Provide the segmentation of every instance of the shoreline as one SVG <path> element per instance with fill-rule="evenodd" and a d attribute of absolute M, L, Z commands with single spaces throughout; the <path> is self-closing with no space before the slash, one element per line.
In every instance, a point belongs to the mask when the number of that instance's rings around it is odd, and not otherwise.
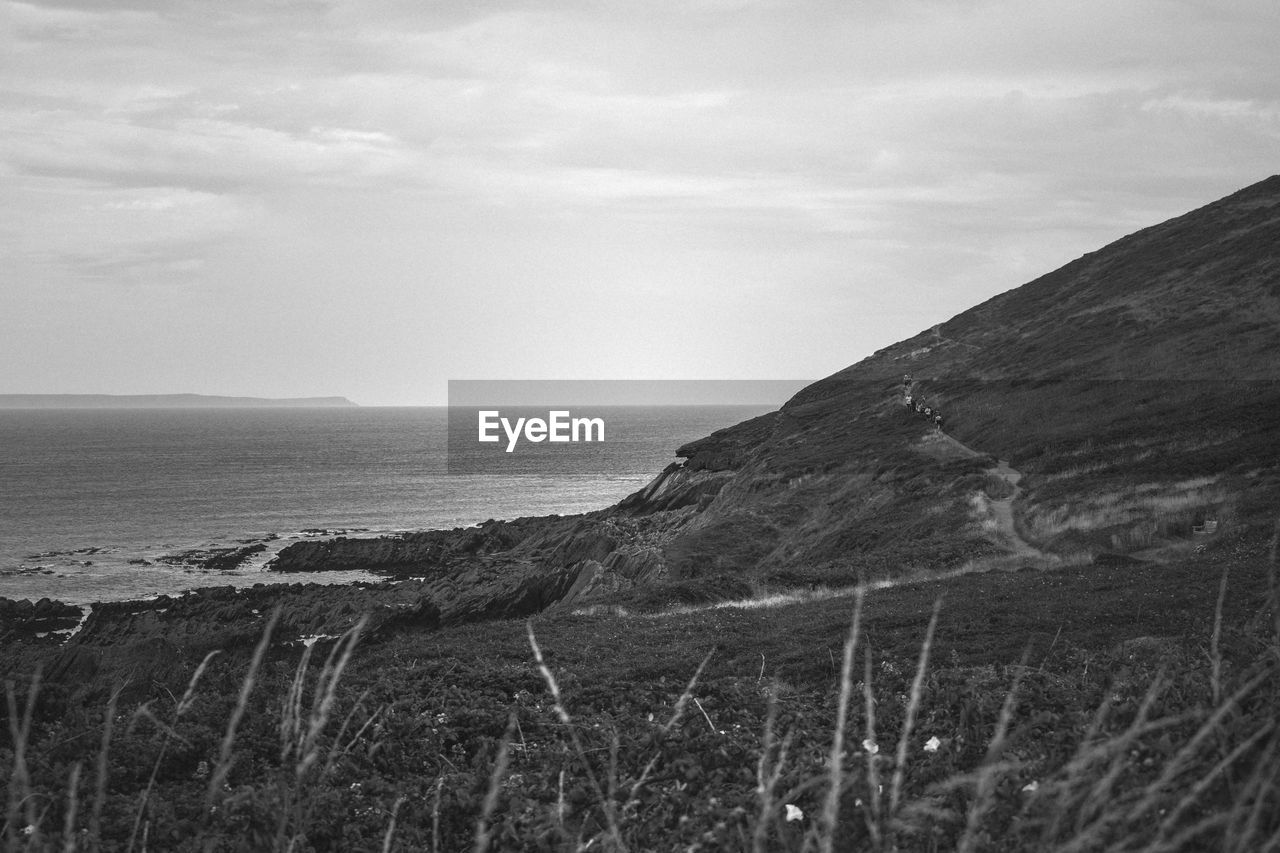
<path fill-rule="evenodd" d="M 276 533 L 210 542 L 135 547 L 104 545 L 27 554 L 24 562 L 0 569 L 0 600 L 51 600 L 75 606 L 150 600 L 162 595 L 177 596 L 206 588 L 230 585 L 245 589 L 262 582 L 279 583 L 287 573 L 273 571 L 269 566 L 281 551 L 298 542 L 320 542 L 337 538 L 352 539 L 394 537 L 420 531 L 409 529 L 376 529 L 344 527 L 317 527 L 281 534 Z M 376 582 L 385 578 L 372 572 L 354 570 L 334 574 L 333 584 L 363 581 Z M 125 573 L 136 573 L 132 583 L 125 584 Z M 71 574 L 78 569 L 84 576 Z"/>

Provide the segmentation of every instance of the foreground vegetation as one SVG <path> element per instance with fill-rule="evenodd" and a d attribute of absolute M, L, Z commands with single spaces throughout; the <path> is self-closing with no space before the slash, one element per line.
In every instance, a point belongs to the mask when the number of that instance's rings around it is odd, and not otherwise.
<path fill-rule="evenodd" d="M 7 789 L 3 837 L 9 850 L 461 850 L 468 849 L 1267 850 L 1280 845 L 1280 743 L 1273 711 L 1280 699 L 1274 544 L 1258 537 L 1224 540 L 1179 565 L 976 575 L 767 608 L 715 607 L 676 614 L 561 614 L 360 641 L 359 630 L 306 648 L 269 641 L 190 663 L 183 682 L 41 687 L 35 669 L 13 674 L 0 764 Z"/>

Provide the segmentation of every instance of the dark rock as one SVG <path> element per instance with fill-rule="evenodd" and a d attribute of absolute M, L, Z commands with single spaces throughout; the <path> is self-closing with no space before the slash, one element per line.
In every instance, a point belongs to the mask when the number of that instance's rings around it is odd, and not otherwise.
<path fill-rule="evenodd" d="M 0 634 L 14 640 L 30 641 L 57 631 L 64 631 L 75 626 L 84 611 L 79 607 L 45 597 L 33 604 L 29 599 L 14 600 L 0 597 Z M 55 639 L 47 642 L 59 641 Z"/>

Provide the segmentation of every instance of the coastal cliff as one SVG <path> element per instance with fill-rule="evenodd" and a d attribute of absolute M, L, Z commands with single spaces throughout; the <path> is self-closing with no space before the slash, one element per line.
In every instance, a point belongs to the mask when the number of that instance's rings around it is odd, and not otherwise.
<path fill-rule="evenodd" d="M 399 583 L 365 587 L 272 587 L 238 594 L 263 606 L 269 597 L 296 614 L 283 617 L 283 634 L 340 633 L 354 609 L 433 613 L 422 624 L 450 624 L 599 605 L 635 608 L 737 597 L 762 590 L 846 587 L 858 582 L 991 569 L 1040 569 L 1066 565 L 1158 562 L 1202 545 L 1208 521 L 1217 537 L 1267 526 L 1280 490 L 1280 389 L 1275 330 L 1280 327 L 1280 176 L 1175 219 L 1139 232 L 875 354 L 800 391 L 779 410 L 715 432 L 675 450 L 676 459 L 645 486 L 614 506 L 581 515 L 493 520 L 472 528 L 292 543 L 268 567 L 282 577 L 363 568 Z M 188 595 L 169 606 L 123 605 L 97 609 L 72 644 L 111 647 L 130 635 L 199 637 L 207 624 L 232 621 L 222 592 Z M 946 414 L 943 430 L 903 403 L 908 395 Z"/>
<path fill-rule="evenodd" d="M 1050 562 L 1153 556 L 1193 545 L 1193 528 L 1208 518 L 1243 527 L 1265 523 L 1276 485 L 1275 435 L 1280 433 L 1279 283 L 1275 273 L 1280 242 L 1280 177 L 1273 177 L 1210 205 L 1117 241 L 806 387 L 777 411 L 725 429 L 676 450 L 677 460 L 617 506 L 580 516 L 488 522 L 478 528 L 291 544 L 271 565 L 282 573 L 363 567 L 396 578 L 500 566 L 521 576 L 573 577 L 558 602 L 568 606 L 608 599 L 638 585 L 675 584 L 726 573 L 766 586 L 845 585 L 864 577 L 920 575 L 1019 555 L 993 533 L 993 502 L 1000 501 L 999 459 L 1025 474 L 1012 521 Z M 944 433 L 902 404 L 906 392 L 947 414 Z"/>

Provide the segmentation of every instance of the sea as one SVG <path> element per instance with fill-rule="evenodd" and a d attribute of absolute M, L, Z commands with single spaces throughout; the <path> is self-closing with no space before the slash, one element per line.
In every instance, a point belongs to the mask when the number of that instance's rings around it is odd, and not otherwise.
<path fill-rule="evenodd" d="M 0 597 L 34 600 L 46 597 L 74 604 L 175 595 L 199 587 L 299 581 L 338 583 L 378 579 L 361 571 L 300 577 L 272 573 L 267 566 L 276 553 L 291 542 L 342 535 L 358 537 L 469 526 L 494 518 L 576 513 L 607 507 L 646 484 L 673 460 L 678 446 L 777 407 L 768 405 L 608 406 L 606 439 L 592 448 L 591 465 L 578 467 L 543 444 L 539 454 L 510 457 L 513 463 L 473 467 L 449 459 L 449 419 L 446 407 L 167 409 L 0 409 Z M 260 545 L 265 547 L 231 570 L 207 569 L 200 558 L 213 549 Z"/>

